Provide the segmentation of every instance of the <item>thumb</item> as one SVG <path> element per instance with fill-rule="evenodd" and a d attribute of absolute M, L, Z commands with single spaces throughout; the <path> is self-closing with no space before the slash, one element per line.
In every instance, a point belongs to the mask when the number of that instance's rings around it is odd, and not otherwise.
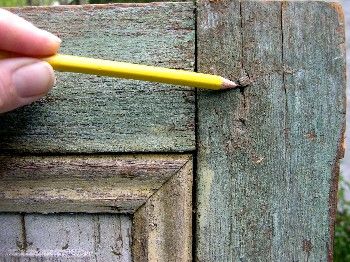
<path fill-rule="evenodd" d="M 11 59 L 0 60 L 0 114 L 31 103 L 46 95 L 54 84 L 55 80 L 53 69 L 49 64 L 40 60 L 29 58 L 15 58 Z"/>

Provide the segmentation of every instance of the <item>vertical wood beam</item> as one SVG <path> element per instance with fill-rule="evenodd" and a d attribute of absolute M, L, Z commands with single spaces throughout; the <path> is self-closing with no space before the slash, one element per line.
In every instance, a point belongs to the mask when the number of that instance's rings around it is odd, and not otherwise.
<path fill-rule="evenodd" d="M 244 88 L 220 93 L 201 91 L 198 96 L 198 124 L 197 225 L 196 260 L 201 261 L 246 261 L 258 259 L 264 261 L 322 261 L 332 259 L 333 231 L 339 161 L 343 153 L 342 147 L 345 119 L 345 62 L 344 21 L 340 5 L 321 2 L 299 2 L 217 1 L 201 0 L 197 3 L 198 9 L 197 34 L 198 48 L 198 70 L 222 75 L 234 80 L 248 78 L 251 84 Z"/>

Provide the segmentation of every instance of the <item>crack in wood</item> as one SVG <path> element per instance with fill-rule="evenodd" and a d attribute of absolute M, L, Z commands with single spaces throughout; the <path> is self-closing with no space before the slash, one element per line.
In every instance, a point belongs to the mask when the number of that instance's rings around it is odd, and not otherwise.
<path fill-rule="evenodd" d="M 26 228 L 25 218 L 25 214 L 20 214 L 21 218 L 21 241 L 17 241 L 17 246 L 22 252 L 26 252 L 28 247 L 27 237 Z"/>

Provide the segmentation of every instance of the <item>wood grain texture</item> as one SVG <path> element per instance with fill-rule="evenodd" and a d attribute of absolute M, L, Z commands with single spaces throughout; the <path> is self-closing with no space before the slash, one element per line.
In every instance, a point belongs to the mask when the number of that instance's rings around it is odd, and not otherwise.
<path fill-rule="evenodd" d="M 15 158 L 3 157 L 4 170 L 9 170 L 9 166 L 16 167 L 14 175 L 6 172 L 0 172 L 1 182 L 0 194 L 7 196 L 9 191 L 17 185 L 19 192 L 29 191 L 28 196 L 17 195 L 26 202 L 27 208 L 23 203 L 17 204 L 19 199 L 0 201 L 0 209 L 9 208 L 4 211 L 45 212 L 127 212 L 133 215 L 133 218 L 123 215 L 93 214 L 28 214 L 1 213 L 0 218 L 0 261 L 7 261 L 148 261 L 190 261 L 192 257 L 192 159 L 189 155 L 171 156 L 122 156 L 116 157 L 99 156 L 79 158 L 63 157 L 19 157 Z M 135 207 L 127 209 L 110 206 L 119 204 L 119 199 L 113 195 L 113 186 L 123 188 L 132 185 L 133 189 L 123 197 L 125 202 L 133 202 L 133 192 L 144 187 L 151 192 L 135 212 Z M 96 202 L 91 193 L 107 191 L 112 195 L 101 197 L 102 206 L 94 206 Z M 70 190 L 81 194 L 79 199 L 68 199 L 71 195 L 64 195 L 66 189 L 61 188 L 60 183 Z M 48 194 L 52 188 L 57 195 L 52 196 Z M 50 198 L 59 199 L 56 204 Z M 79 186 L 90 179 L 84 187 Z"/>
<path fill-rule="evenodd" d="M 47 97 L 32 105 L 0 116 L 0 147 L 2 151 L 26 153 L 37 152 L 41 153 L 54 152 L 152 152 L 189 151 L 195 149 L 194 120 L 195 111 L 194 90 L 175 86 L 68 73 L 58 73 L 57 85 Z M 58 35 L 63 40 L 61 53 L 175 68 L 194 70 L 194 10 L 193 3 L 163 3 L 67 6 L 15 9 L 11 10 L 37 25 Z"/>
<path fill-rule="evenodd" d="M 110 261 L 125 262 L 131 262 L 131 217 L 123 215 L 112 215 L 64 214 L 47 215 L 31 214 L 25 215 L 7 214 L 0 215 L 0 260 L 5 262 L 9 261 L 30 262 L 42 261 L 59 262 L 71 261 L 86 262 Z"/>
<path fill-rule="evenodd" d="M 172 176 L 166 184 L 159 190 L 142 206 L 138 209 L 134 215 L 133 226 L 133 258 L 135 262 L 144 261 L 192 261 L 192 167 L 192 161 L 188 161 L 176 175 Z"/>
<path fill-rule="evenodd" d="M 0 211 L 5 212 L 97 212 L 120 213 L 133 213 L 142 205 L 165 183 L 187 163 L 189 156 L 162 155 L 132 156 L 114 156 L 102 155 L 98 156 L 72 157 L 66 156 L 58 157 L 54 156 L 38 157 L 0 157 Z"/>
<path fill-rule="evenodd" d="M 198 71 L 218 73 L 232 79 L 248 78 L 252 82 L 248 87 L 223 93 L 199 92 L 198 101 L 198 148 L 197 225 L 196 260 L 201 261 L 321 261 L 332 260 L 333 230 L 339 160 L 343 153 L 342 145 L 345 119 L 345 59 L 343 19 L 339 5 L 321 2 L 235 1 L 209 1 L 203 0 L 198 2 Z"/>

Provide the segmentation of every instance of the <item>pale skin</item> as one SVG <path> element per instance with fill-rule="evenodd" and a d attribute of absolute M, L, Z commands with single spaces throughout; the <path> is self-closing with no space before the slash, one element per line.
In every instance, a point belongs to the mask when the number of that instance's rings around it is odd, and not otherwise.
<path fill-rule="evenodd" d="M 59 38 L 48 32 L 39 29 L 30 23 L 19 17 L 5 10 L 0 9 L 0 50 L 14 52 L 23 55 L 23 57 L 0 60 L 0 113 L 7 112 L 17 108 L 31 103 L 46 95 L 54 85 L 55 79 L 54 73 L 52 67 L 47 63 L 37 59 L 27 58 L 24 56 L 31 57 L 47 56 L 55 54 L 58 50 L 61 42 Z"/>

